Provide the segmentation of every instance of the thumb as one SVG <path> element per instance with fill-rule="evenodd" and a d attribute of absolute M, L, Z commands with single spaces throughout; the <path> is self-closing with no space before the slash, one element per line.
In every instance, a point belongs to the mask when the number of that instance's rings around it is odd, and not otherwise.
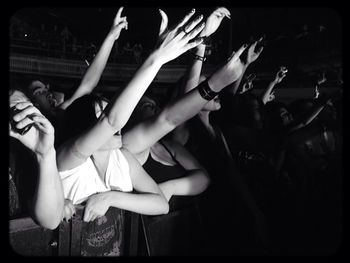
<path fill-rule="evenodd" d="M 159 35 L 162 35 L 165 31 L 167 29 L 168 23 L 168 17 L 164 11 L 160 9 L 158 9 L 162 19 L 159 31 Z"/>

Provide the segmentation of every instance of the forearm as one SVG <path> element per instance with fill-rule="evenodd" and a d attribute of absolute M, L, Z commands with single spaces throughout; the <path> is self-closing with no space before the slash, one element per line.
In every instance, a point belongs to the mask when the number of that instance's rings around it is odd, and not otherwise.
<path fill-rule="evenodd" d="M 261 100 L 262 100 L 264 104 L 266 104 L 268 100 L 268 98 L 271 93 L 273 89 L 276 84 L 276 82 L 275 81 L 271 81 L 268 86 L 262 94 L 261 96 Z"/>
<path fill-rule="evenodd" d="M 56 152 L 54 149 L 49 152 L 43 157 L 37 156 L 39 171 L 39 176 L 38 183 L 36 191 L 33 202 L 33 210 L 35 218 L 39 224 L 46 228 L 54 229 L 58 226 L 60 222 L 63 209 L 64 201 L 63 190 L 60 178 L 57 170 L 56 159 Z"/>
<path fill-rule="evenodd" d="M 110 206 L 125 210 L 141 214 L 150 215 L 157 215 L 164 214 L 168 213 L 169 207 L 167 203 L 164 198 L 160 194 L 150 193 L 131 193 L 115 191 L 106 192 L 107 197 L 107 201 Z"/>
<path fill-rule="evenodd" d="M 161 118 L 163 118 L 167 121 L 173 124 L 173 126 L 177 126 L 182 123 L 186 121 L 196 115 L 208 102 L 208 100 L 204 99 L 200 94 L 197 88 L 185 94 L 171 104 L 167 105 L 163 110 L 161 114 Z"/>
<path fill-rule="evenodd" d="M 203 61 L 194 58 L 192 62 L 186 75 L 186 78 L 184 82 L 184 93 L 186 93 L 194 88 L 198 85 L 203 64 Z M 195 55 L 202 57 L 204 57 L 205 53 L 205 50 L 206 46 L 202 44 L 196 47 Z"/>
<path fill-rule="evenodd" d="M 60 107 L 66 109 L 72 102 L 81 97 L 87 94 L 90 94 L 97 85 L 106 66 L 107 62 L 115 41 L 114 37 L 112 35 L 108 34 L 101 46 L 92 63 L 87 70 L 78 88 L 72 96 L 72 97 L 65 101 Z"/>
<path fill-rule="evenodd" d="M 151 83 L 158 72 L 162 65 L 156 53 L 154 51 L 145 61 L 141 67 L 137 71 L 134 76 L 124 89 L 120 94 L 116 94 L 112 101 L 110 109 L 108 113 L 108 118 L 110 122 L 113 126 L 117 126 L 121 129 L 125 125 L 132 113 L 137 104 Z"/>
<path fill-rule="evenodd" d="M 202 169 L 198 169 L 188 171 L 186 175 L 180 178 L 169 180 L 159 184 L 159 186 L 169 201 L 173 195 L 184 196 L 191 196 L 200 194 L 208 188 L 210 182 L 209 177 Z"/>
<path fill-rule="evenodd" d="M 242 79 L 244 75 L 247 68 L 247 66 L 244 66 L 243 69 L 243 71 L 240 77 L 227 88 L 227 91 L 233 95 L 237 94 L 239 87 L 242 81 Z"/>

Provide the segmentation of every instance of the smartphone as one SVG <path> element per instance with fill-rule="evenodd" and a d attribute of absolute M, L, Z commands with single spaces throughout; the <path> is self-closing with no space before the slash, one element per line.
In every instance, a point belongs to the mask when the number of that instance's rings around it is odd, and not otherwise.
<path fill-rule="evenodd" d="M 13 116 L 17 114 L 17 113 L 21 111 L 15 107 L 11 107 L 13 108 L 10 108 L 10 122 L 11 128 L 13 131 L 18 133 L 22 135 L 26 134 L 31 128 L 34 124 L 33 123 L 29 124 L 23 128 L 22 129 L 18 129 L 16 126 L 17 122 L 13 120 Z"/>

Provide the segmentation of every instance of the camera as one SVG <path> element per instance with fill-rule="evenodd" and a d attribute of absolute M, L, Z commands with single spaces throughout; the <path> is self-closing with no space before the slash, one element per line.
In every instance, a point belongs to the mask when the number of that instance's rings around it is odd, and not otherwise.
<path fill-rule="evenodd" d="M 26 134 L 31 128 L 34 124 L 33 123 L 29 124 L 23 128 L 22 129 L 18 129 L 16 126 L 17 122 L 13 120 L 14 115 L 21 111 L 14 106 L 15 107 L 10 108 L 10 120 L 11 130 L 18 133 L 22 135 Z"/>

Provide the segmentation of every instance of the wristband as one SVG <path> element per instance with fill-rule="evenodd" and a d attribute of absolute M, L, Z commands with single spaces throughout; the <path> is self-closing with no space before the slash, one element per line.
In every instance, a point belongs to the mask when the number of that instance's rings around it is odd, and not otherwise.
<path fill-rule="evenodd" d="M 206 57 L 202 56 L 204 57 L 197 55 L 196 56 L 195 54 L 194 59 L 199 60 L 203 62 L 206 60 Z"/>
<path fill-rule="evenodd" d="M 209 86 L 208 81 L 203 81 L 198 87 L 199 94 L 200 94 L 202 98 L 209 101 L 213 99 L 219 94 L 219 93 L 212 90 Z"/>

